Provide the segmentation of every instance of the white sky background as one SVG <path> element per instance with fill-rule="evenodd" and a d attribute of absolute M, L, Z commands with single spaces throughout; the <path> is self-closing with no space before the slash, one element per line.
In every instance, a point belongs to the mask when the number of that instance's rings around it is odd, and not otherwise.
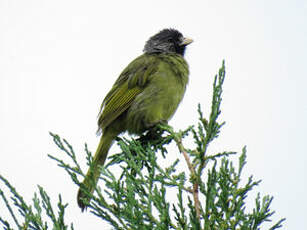
<path fill-rule="evenodd" d="M 45 188 L 54 201 L 61 192 L 64 202 L 69 202 L 67 222 L 73 221 L 76 229 L 85 229 L 90 223 L 91 229 L 98 229 L 105 224 L 90 214 L 81 214 L 76 203 L 76 188 L 62 169 L 47 157 L 48 152 L 61 157 L 48 132 L 52 131 L 69 140 L 85 168 L 84 142 L 88 143 L 90 150 L 94 151 L 99 139 L 95 134 L 97 113 L 102 100 L 123 68 L 141 53 L 146 40 L 161 29 L 171 27 L 177 28 L 185 35 L 194 39 L 194 43 L 188 47 L 186 58 L 190 66 L 190 83 L 183 102 L 171 122 L 176 130 L 197 122 L 197 104 L 201 103 L 204 113 L 208 114 L 211 97 L 213 77 L 225 58 L 227 74 L 224 86 L 224 96 L 221 119 L 227 122 L 213 150 L 228 150 L 239 151 L 247 144 L 248 156 L 245 176 L 253 174 L 255 178 L 264 180 L 256 191 L 275 196 L 271 208 L 277 212 L 273 219 L 287 218 L 283 229 L 307 229 L 306 219 L 307 191 L 306 147 L 307 112 L 306 95 L 307 75 L 307 1 L 301 1 L 157 1 L 94 1 L 0 0 L 0 172 L 30 201 L 38 183 Z M 0 216 L 5 207 L 0 202 Z"/>

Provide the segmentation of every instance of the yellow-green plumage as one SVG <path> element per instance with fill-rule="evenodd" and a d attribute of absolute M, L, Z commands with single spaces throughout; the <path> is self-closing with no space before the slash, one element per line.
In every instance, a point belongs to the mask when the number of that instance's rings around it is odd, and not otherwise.
<path fill-rule="evenodd" d="M 159 123 L 167 121 L 172 117 L 176 110 L 184 95 L 188 79 L 189 72 L 187 63 L 184 59 L 182 55 L 175 52 L 156 52 L 152 53 L 146 53 L 140 56 L 133 61 L 124 69 L 103 101 L 100 110 L 98 122 L 99 130 L 102 134 L 99 145 L 93 159 L 94 166 L 88 171 L 83 183 L 86 190 L 92 193 L 97 183 L 100 173 L 99 166 L 103 165 L 113 141 L 120 133 L 127 131 L 132 134 L 140 134 Z M 89 201 L 84 191 L 80 188 L 78 194 L 78 204 L 83 210 Z"/>

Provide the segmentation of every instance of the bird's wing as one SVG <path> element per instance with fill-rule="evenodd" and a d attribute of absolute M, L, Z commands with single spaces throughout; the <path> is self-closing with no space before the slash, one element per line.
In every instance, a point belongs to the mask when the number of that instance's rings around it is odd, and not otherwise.
<path fill-rule="evenodd" d="M 130 63 L 124 70 L 116 81 L 112 88 L 103 101 L 100 109 L 98 122 L 99 130 L 97 131 L 103 130 L 126 110 L 128 109 L 136 96 L 141 93 L 148 82 L 151 76 L 156 72 L 158 67 L 157 63 L 158 59 L 153 55 L 143 54 Z"/>

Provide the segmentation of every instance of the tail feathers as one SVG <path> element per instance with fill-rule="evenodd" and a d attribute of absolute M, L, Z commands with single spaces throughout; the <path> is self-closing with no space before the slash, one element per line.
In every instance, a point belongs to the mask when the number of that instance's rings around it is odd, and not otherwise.
<path fill-rule="evenodd" d="M 96 187 L 100 174 L 100 167 L 103 166 L 107 156 L 109 149 L 110 148 L 115 137 L 111 137 L 104 135 L 103 135 L 99 143 L 98 147 L 94 156 L 92 164 L 88 170 L 88 171 L 84 179 L 84 180 L 80 186 L 77 197 L 78 206 L 80 207 L 83 212 L 85 210 L 88 205 L 91 199 L 91 197 Z"/>

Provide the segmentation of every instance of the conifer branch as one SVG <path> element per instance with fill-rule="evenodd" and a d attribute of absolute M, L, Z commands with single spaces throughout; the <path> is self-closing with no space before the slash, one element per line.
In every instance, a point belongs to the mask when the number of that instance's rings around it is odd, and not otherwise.
<path fill-rule="evenodd" d="M 249 192 L 259 186 L 261 180 L 255 181 L 251 175 L 246 183 L 242 183 L 242 172 L 246 162 L 246 147 L 242 148 L 242 153 L 238 158 L 239 164 L 235 168 L 232 159 L 235 152 L 227 151 L 208 155 L 209 144 L 219 135 L 224 122 L 218 122 L 218 118 L 221 112 L 220 107 L 222 99 L 222 87 L 225 76 L 224 61 L 218 74 L 214 79 L 211 111 L 208 119 L 204 118 L 200 106 L 198 108 L 199 122 L 197 127 L 189 126 L 186 130 L 175 132 L 171 126 L 159 124 L 158 135 L 156 139 L 147 138 L 145 134 L 138 139 L 117 138 L 117 142 L 122 151 L 109 157 L 109 163 L 101 168 L 101 175 L 100 179 L 102 187 L 97 186 L 94 194 L 88 193 L 91 198 L 88 209 L 91 213 L 109 224 L 115 229 L 121 230 L 146 229 L 172 229 L 181 230 L 198 229 L 203 230 L 258 229 L 273 216 L 274 212 L 269 209 L 274 197 L 257 195 L 252 213 L 247 211 L 246 199 Z M 2 210 L 0 210 L 0 222 L 6 230 L 13 230 L 15 225 L 18 229 L 44 229 L 67 230 L 68 226 L 64 222 L 65 211 L 68 206 L 62 202 L 61 195 L 58 200 L 56 213 L 51 199 L 42 187 L 38 186 L 39 194 L 34 194 L 33 205 L 29 204 L 4 177 L 0 175 L 0 199 L 4 204 L 11 216 L 11 222 L 2 216 Z M 75 151 L 68 141 L 55 134 L 50 133 L 54 142 L 62 153 L 62 157 L 48 156 L 57 163 L 59 167 L 64 169 L 78 189 L 84 176 L 84 175 Z M 188 167 L 188 172 L 178 170 L 179 158 L 174 159 L 175 153 L 168 154 L 168 146 L 173 140 Z M 92 168 L 92 155 L 85 144 L 85 154 L 88 165 Z M 183 141 L 188 135 L 194 139 L 194 146 L 190 147 L 184 146 Z M 284 218 L 271 225 L 270 230 L 281 228 Z M 170 201 L 170 194 L 175 191 L 178 200 Z M 159 164 L 160 160 L 167 162 L 167 167 L 163 167 Z M 72 223 L 69 229 L 73 229 Z"/>

